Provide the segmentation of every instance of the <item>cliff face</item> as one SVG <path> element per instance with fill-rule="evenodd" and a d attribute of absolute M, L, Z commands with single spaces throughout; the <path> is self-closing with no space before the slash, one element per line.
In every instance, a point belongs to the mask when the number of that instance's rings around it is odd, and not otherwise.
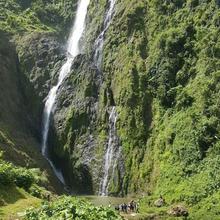
<path fill-rule="evenodd" d="M 20 1 L 11 1 L 1 1 L 0 42 L 1 70 L 0 74 L 1 78 L 0 86 L 1 90 L 0 99 L 0 150 L 4 152 L 5 159 L 12 162 L 17 165 L 28 167 L 38 167 L 45 172 L 51 182 L 47 187 L 51 190 L 59 192 L 63 191 L 59 183 L 53 175 L 52 170 L 47 162 L 41 155 L 41 123 L 42 111 L 44 104 L 44 100 L 48 92 L 51 85 L 56 81 L 57 73 L 64 59 L 63 52 L 63 46 L 58 39 L 65 37 L 64 30 L 71 25 L 75 14 L 75 2 L 66 2 L 63 6 L 48 2 L 46 5 L 42 2 Z M 64 16 L 62 10 L 67 10 Z M 50 15 L 51 21 L 46 17 Z M 55 23 L 59 21 L 59 26 Z"/>
<path fill-rule="evenodd" d="M 126 193 L 147 191 L 165 195 L 169 201 L 185 201 L 190 204 L 196 204 L 206 197 L 214 195 L 218 189 L 217 183 L 218 173 L 216 167 L 218 163 L 219 109 L 217 100 L 219 83 L 219 42 L 218 38 L 219 26 L 219 7 L 216 1 L 177 1 L 173 2 L 157 1 L 133 1 L 125 2 L 117 1 L 114 17 L 105 37 L 102 72 L 93 67 L 94 41 L 103 28 L 103 18 L 108 7 L 107 2 L 99 1 L 90 4 L 85 40 L 84 54 L 76 59 L 71 76 L 66 80 L 59 97 L 54 118 L 54 132 L 56 137 L 54 153 L 58 157 L 65 158 L 65 170 L 70 182 L 74 186 L 79 181 L 80 190 L 98 191 L 104 171 L 96 168 L 104 165 L 104 159 L 109 133 L 109 108 L 116 106 L 118 116 L 116 126 L 122 152 L 116 170 L 110 180 L 109 191 L 113 193 Z M 95 9 L 97 2 L 100 7 L 99 13 Z M 73 166 L 72 178 L 68 173 Z"/>
<path fill-rule="evenodd" d="M 219 114 L 219 60 L 220 56 L 219 41 L 219 2 L 214 0 L 210 1 L 184 0 L 175 1 L 143 0 L 116 1 L 115 9 L 110 26 L 105 33 L 101 68 L 97 68 L 94 58 L 96 40 L 105 26 L 104 21 L 110 5 L 107 0 L 99 0 L 90 2 L 85 33 L 82 42 L 82 54 L 75 59 L 71 73 L 60 88 L 49 136 L 49 144 L 50 152 L 55 164 L 61 168 L 68 183 L 75 192 L 86 193 L 99 193 L 105 170 L 105 156 L 113 128 L 110 116 L 114 105 L 117 114 L 116 131 L 113 136 L 114 153 L 111 165 L 109 169 L 108 190 L 110 194 L 121 194 L 146 192 L 164 195 L 169 203 L 183 201 L 192 205 L 204 206 L 203 201 L 208 203 L 218 196 L 219 180 Z M 68 19 L 61 14 L 54 21 L 63 21 L 58 26 L 56 22 L 47 22 L 41 19 L 33 25 L 39 28 L 35 34 L 16 35 L 15 40 L 19 57 L 19 67 L 33 92 L 28 92 L 26 103 L 32 122 L 36 121 L 33 134 L 40 143 L 40 119 L 45 98 L 50 88 L 56 81 L 58 72 L 65 58 L 63 42 L 70 24 L 69 20 L 74 17 L 74 13 L 67 13 Z M 51 8 L 59 11 L 62 4 L 57 1 L 49 7 L 47 14 L 52 13 Z M 70 8 L 66 7 L 67 12 L 73 11 L 77 5 L 73 4 Z M 30 10 L 36 11 L 35 17 L 39 16 L 33 3 Z M 27 89 L 27 84 L 21 88 Z M 62 23 L 65 27 L 62 32 Z M 9 72 L 16 73 L 13 69 Z"/>
<path fill-rule="evenodd" d="M 49 184 L 47 188 L 53 191 L 61 192 L 62 191 L 57 180 L 53 176 L 52 170 L 46 161 L 41 155 L 40 150 L 40 138 L 39 134 L 40 130 L 40 119 L 41 115 L 40 108 L 36 108 L 36 106 L 41 106 L 39 98 L 36 94 L 34 88 L 30 83 L 28 78 L 21 71 L 21 66 L 16 51 L 15 45 L 9 42 L 7 38 L 3 32 L 0 33 L 0 63 L 1 67 L 0 74 L 1 79 L 0 84 L 1 93 L 0 96 L 0 150 L 4 152 L 4 159 L 17 165 L 30 168 L 35 167 L 39 167 L 43 173 L 44 171 L 49 180 Z"/>

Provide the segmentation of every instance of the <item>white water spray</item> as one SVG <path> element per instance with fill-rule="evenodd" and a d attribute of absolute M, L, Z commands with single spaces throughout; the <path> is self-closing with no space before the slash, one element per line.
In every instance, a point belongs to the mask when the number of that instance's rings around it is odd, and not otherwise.
<path fill-rule="evenodd" d="M 101 70 L 102 58 L 102 53 L 104 44 L 104 40 L 105 34 L 109 27 L 111 23 L 113 16 L 116 0 L 109 0 L 109 4 L 110 4 L 107 12 L 106 15 L 104 22 L 104 28 L 102 32 L 99 35 L 95 42 L 95 47 L 94 62 L 99 71 Z"/>
<path fill-rule="evenodd" d="M 120 152 L 119 145 L 119 141 L 117 136 L 116 129 L 117 115 L 116 108 L 115 106 L 111 108 L 111 109 L 109 117 L 109 136 L 107 146 L 107 148 L 104 159 L 104 175 L 100 186 L 100 190 L 99 194 L 103 196 L 107 196 L 108 194 L 108 188 L 110 175 L 110 171 L 113 175 L 116 165 L 116 161 Z"/>
<path fill-rule="evenodd" d="M 58 91 L 60 86 L 62 85 L 63 81 L 68 75 L 70 73 L 72 64 L 75 58 L 80 52 L 79 44 L 85 27 L 85 21 L 87 13 L 87 10 L 90 0 L 79 0 L 78 5 L 75 21 L 68 41 L 67 48 L 67 59 L 60 71 L 57 85 L 52 88 L 48 94 L 44 109 L 43 116 L 43 120 L 42 143 L 42 153 L 44 157 L 48 160 L 54 171 L 54 172 L 59 179 L 64 185 L 65 183 L 61 170 L 56 169 L 54 165 L 50 159 L 49 158 L 47 145 L 48 135 L 50 123 L 51 114 L 54 112 L 54 106 Z"/>

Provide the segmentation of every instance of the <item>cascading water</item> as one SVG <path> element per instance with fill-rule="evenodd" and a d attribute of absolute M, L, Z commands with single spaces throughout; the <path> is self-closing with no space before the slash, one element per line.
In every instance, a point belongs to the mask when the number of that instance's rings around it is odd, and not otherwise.
<path fill-rule="evenodd" d="M 80 52 L 79 43 L 84 31 L 86 15 L 87 15 L 87 10 L 90 0 L 79 0 L 78 5 L 75 21 L 68 41 L 67 48 L 67 59 L 60 71 L 57 85 L 52 88 L 48 94 L 44 109 L 43 116 L 43 120 L 42 143 L 42 153 L 44 157 L 48 160 L 54 171 L 54 172 L 59 179 L 64 185 L 65 183 L 61 170 L 56 169 L 53 163 L 49 158 L 47 145 L 48 135 L 50 123 L 51 114 L 54 112 L 54 106 L 58 91 L 59 91 L 59 87 L 62 85 L 63 81 L 68 75 L 70 73 L 72 64 L 75 58 Z"/>
<path fill-rule="evenodd" d="M 104 28 L 102 32 L 99 35 L 95 42 L 95 47 L 94 62 L 98 70 L 101 71 L 102 57 L 102 53 L 104 44 L 104 40 L 105 34 L 109 27 L 111 23 L 113 17 L 115 2 L 116 4 L 116 0 L 109 0 L 109 8 L 108 8 L 104 22 Z"/>
<path fill-rule="evenodd" d="M 100 187 L 99 194 L 103 196 L 107 196 L 108 194 L 108 188 L 110 176 L 114 174 L 114 171 L 116 166 L 116 162 L 119 156 L 120 152 L 119 143 L 119 139 L 117 135 L 116 127 L 117 117 L 116 107 L 114 106 L 115 107 L 111 107 L 109 118 L 109 135 L 108 139 L 107 148 L 104 159 L 104 173 L 102 181 Z"/>
<path fill-rule="evenodd" d="M 99 194 L 103 196 L 107 196 L 108 194 L 108 187 L 109 183 L 110 175 L 114 175 L 115 166 L 120 153 L 119 144 L 119 140 L 116 133 L 116 125 L 117 117 L 116 108 L 115 106 L 111 108 L 111 109 L 109 117 L 109 137 L 106 151 L 104 159 L 104 173 L 103 178 L 100 185 Z M 95 42 L 95 50 L 93 59 L 94 63 L 99 71 L 101 72 L 102 59 L 102 55 L 104 43 L 104 38 L 107 31 L 111 23 L 113 17 L 116 0 L 108 0 L 109 7 L 108 7 L 105 18 L 102 32 L 99 35 Z"/>

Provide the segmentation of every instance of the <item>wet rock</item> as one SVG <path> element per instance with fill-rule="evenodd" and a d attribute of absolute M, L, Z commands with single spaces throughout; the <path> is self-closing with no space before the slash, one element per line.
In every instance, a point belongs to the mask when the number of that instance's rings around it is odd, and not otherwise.
<path fill-rule="evenodd" d="M 23 37 L 18 43 L 17 49 L 19 54 L 19 59 L 21 66 L 22 72 L 24 72 L 27 77 L 31 82 L 36 89 L 36 93 L 41 95 L 43 97 L 39 97 L 43 100 L 47 95 L 53 83 L 56 79 L 62 65 L 65 55 L 62 47 L 56 38 L 48 34 L 30 34 Z"/>
<path fill-rule="evenodd" d="M 108 124 L 106 124 L 106 128 L 102 128 L 100 122 L 100 107 L 99 96 L 101 84 L 96 71 L 91 69 L 90 60 L 89 61 L 85 55 L 79 55 L 76 58 L 72 66 L 72 71 L 66 79 L 61 87 L 60 87 L 56 102 L 56 108 L 53 116 L 53 122 L 54 128 L 50 130 L 49 145 L 52 146 L 51 153 L 55 158 L 59 158 L 62 164 L 65 164 L 63 168 L 68 183 L 74 191 L 83 193 L 88 192 L 98 193 L 99 191 L 101 179 L 103 178 L 103 172 L 102 168 L 104 163 L 104 156 L 108 140 Z M 113 160 L 116 161 L 110 177 L 111 182 L 115 187 L 111 187 L 112 191 L 118 195 L 121 191 L 123 182 L 123 178 L 125 174 L 124 161 L 122 158 L 122 153 L 121 150 Z M 101 138 L 97 136 L 101 129 L 107 133 Z M 89 181 L 86 185 L 84 184 L 86 179 L 87 179 L 84 174 L 90 176 Z M 102 113 L 105 114 L 107 107 Z M 108 123 L 108 116 L 105 122 Z"/>
<path fill-rule="evenodd" d="M 184 206 L 180 205 L 179 205 L 172 207 L 168 212 L 169 215 L 177 217 L 181 217 L 182 216 L 187 217 L 189 214 L 187 210 Z"/>

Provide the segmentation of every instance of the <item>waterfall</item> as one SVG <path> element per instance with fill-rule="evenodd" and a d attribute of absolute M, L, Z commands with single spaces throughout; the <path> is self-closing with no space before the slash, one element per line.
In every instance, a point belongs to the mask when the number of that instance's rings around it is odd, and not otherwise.
<path fill-rule="evenodd" d="M 99 194 L 103 196 L 107 196 L 108 194 L 108 187 L 109 183 L 110 175 L 114 175 L 114 171 L 116 167 L 116 162 L 118 158 L 120 153 L 119 144 L 119 140 L 116 133 L 116 124 L 117 118 L 116 107 L 114 106 L 110 108 L 109 121 L 109 134 L 106 152 L 104 158 L 104 174 L 102 180 L 100 184 Z M 95 50 L 93 59 L 94 63 L 99 71 L 101 72 L 102 58 L 102 57 L 104 42 L 105 35 L 111 23 L 113 17 L 116 0 L 108 0 L 109 7 L 107 9 L 104 21 L 103 28 L 102 32 L 99 34 L 95 42 L 94 46 Z"/>
<path fill-rule="evenodd" d="M 50 124 L 51 115 L 54 111 L 55 106 L 55 102 L 59 89 L 62 84 L 64 80 L 68 75 L 70 73 L 72 64 L 75 58 L 80 52 L 79 44 L 85 27 L 85 21 L 87 13 L 87 10 L 90 0 L 79 0 L 78 4 L 77 11 L 73 27 L 70 34 L 67 45 L 67 59 L 66 61 L 61 68 L 58 79 L 57 85 L 54 86 L 50 91 L 47 97 L 44 109 L 43 115 L 43 119 L 42 142 L 42 153 L 44 157 L 48 160 L 54 172 L 60 181 L 64 184 L 66 184 L 65 183 L 61 170 L 58 170 L 50 159 L 48 153 L 48 147 L 47 145 L 49 128 Z"/>
<path fill-rule="evenodd" d="M 104 22 L 104 28 L 102 32 L 99 35 L 95 42 L 95 49 L 94 58 L 94 62 L 98 70 L 101 71 L 102 57 L 102 53 L 104 44 L 104 40 L 105 34 L 109 27 L 111 23 L 114 11 L 114 7 L 116 2 L 116 0 L 109 0 L 109 7 L 106 13 L 105 19 Z"/>
<path fill-rule="evenodd" d="M 108 186 L 109 184 L 110 174 L 114 175 L 114 171 L 116 167 L 116 162 L 118 158 L 120 153 L 119 144 L 119 140 L 117 134 L 116 128 L 117 116 L 116 107 L 114 106 L 115 107 L 111 107 L 109 118 L 109 134 L 106 152 L 104 158 L 104 173 L 103 178 L 101 182 L 99 193 L 99 194 L 103 196 L 107 196 L 108 194 Z"/>

